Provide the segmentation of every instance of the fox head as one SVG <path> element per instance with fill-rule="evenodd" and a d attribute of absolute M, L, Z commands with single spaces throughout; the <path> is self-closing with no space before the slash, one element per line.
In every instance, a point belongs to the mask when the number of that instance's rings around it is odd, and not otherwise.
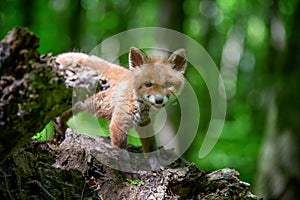
<path fill-rule="evenodd" d="M 186 53 L 184 49 L 179 49 L 174 52 L 167 58 L 151 58 L 147 56 L 144 52 L 137 48 L 131 46 L 129 54 L 129 69 L 133 72 L 134 80 L 134 86 L 137 93 L 139 99 L 141 99 L 152 106 L 156 108 L 160 108 L 164 106 L 172 99 L 179 95 L 182 90 L 184 83 L 184 79 L 183 74 L 185 69 L 186 57 Z"/>

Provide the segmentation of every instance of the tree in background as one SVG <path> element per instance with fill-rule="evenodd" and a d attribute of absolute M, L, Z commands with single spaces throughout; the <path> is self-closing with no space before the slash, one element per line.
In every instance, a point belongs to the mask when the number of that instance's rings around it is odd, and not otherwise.
<path fill-rule="evenodd" d="M 284 6 L 282 1 L 274 1 L 270 23 L 270 29 L 271 37 L 268 63 L 268 67 L 266 71 L 265 77 L 268 77 L 267 87 L 268 87 L 269 102 L 266 127 L 258 171 L 256 187 L 257 193 L 268 199 L 297 199 L 300 186 L 300 128 L 300 97 L 299 93 L 300 79 L 300 41 L 299 37 L 300 33 L 300 28 L 297 24 L 300 17 L 300 9 L 299 2 L 290 3 L 289 6 Z"/>

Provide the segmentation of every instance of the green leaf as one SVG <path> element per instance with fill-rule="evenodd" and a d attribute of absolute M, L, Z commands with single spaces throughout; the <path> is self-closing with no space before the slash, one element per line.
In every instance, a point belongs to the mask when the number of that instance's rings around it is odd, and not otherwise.
<path fill-rule="evenodd" d="M 135 185 L 140 184 L 144 185 L 144 182 L 139 179 L 134 180 L 127 178 L 126 177 L 126 181 L 130 183 Z"/>
<path fill-rule="evenodd" d="M 32 139 L 38 140 L 41 141 L 45 141 L 49 140 L 53 137 L 54 129 L 54 128 L 51 122 L 49 122 L 42 131 L 33 136 Z"/>

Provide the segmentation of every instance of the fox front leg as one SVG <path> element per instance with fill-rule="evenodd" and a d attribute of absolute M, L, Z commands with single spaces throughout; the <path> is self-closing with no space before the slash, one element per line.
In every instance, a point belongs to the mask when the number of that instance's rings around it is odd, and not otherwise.
<path fill-rule="evenodd" d="M 110 125 L 110 129 L 109 127 L 110 132 L 111 142 L 112 146 L 117 147 L 122 149 L 126 149 L 127 143 L 127 128 L 124 127 L 119 123 L 113 119 L 112 118 Z"/>
<path fill-rule="evenodd" d="M 119 156 L 118 154 L 118 160 L 119 170 L 122 175 L 125 178 L 136 179 L 140 178 L 138 174 L 134 173 L 130 163 L 130 156 L 127 150 L 126 151 L 127 141 L 127 134 L 129 127 L 130 126 L 124 126 L 124 121 L 121 122 L 116 120 L 113 117 L 110 124 L 110 134 L 112 147 L 113 146 L 121 149 L 120 154 Z"/>

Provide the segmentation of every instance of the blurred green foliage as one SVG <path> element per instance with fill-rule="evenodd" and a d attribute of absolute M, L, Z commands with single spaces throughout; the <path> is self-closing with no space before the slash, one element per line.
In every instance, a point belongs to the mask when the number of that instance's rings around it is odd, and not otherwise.
<path fill-rule="evenodd" d="M 83 134 L 87 134 L 93 136 L 97 136 L 108 137 L 109 135 L 109 124 L 107 120 L 104 120 L 100 118 L 97 118 L 93 115 L 89 113 L 83 112 L 81 112 L 74 116 L 67 122 L 68 126 L 75 130 L 79 133 Z M 134 129 L 131 129 L 128 134 L 129 135 L 128 139 L 128 143 L 136 145 L 141 145 L 138 134 L 137 133 Z M 47 124 L 47 128 L 46 126 L 45 129 L 49 128 Z"/>
<path fill-rule="evenodd" d="M 269 64 L 272 57 L 269 53 L 271 47 L 284 48 L 292 27 L 291 21 L 299 0 L 254 0 L 250 1 L 242 0 L 191 0 L 169 1 L 99 0 L 26 0 L 2 0 L 0 11 L 0 38 L 4 37 L 7 32 L 17 25 L 29 27 L 31 31 L 40 36 L 40 53 L 47 53 L 51 52 L 55 54 L 75 50 L 88 52 L 106 38 L 131 28 L 153 26 L 162 26 L 180 31 L 198 41 L 209 53 L 219 68 L 225 83 L 228 104 L 226 122 L 221 137 L 211 153 L 203 159 L 198 159 L 198 154 L 210 117 L 210 103 L 208 91 L 201 77 L 196 76 L 190 68 L 187 73 L 187 78 L 192 85 L 201 86 L 201 90 L 197 93 L 201 112 L 201 121 L 197 138 L 184 156 L 189 162 L 194 162 L 201 168 L 209 170 L 226 167 L 234 168 L 240 171 L 242 180 L 253 183 L 257 165 L 257 160 L 266 121 L 267 95 L 265 91 L 268 84 L 272 84 L 273 78 L 268 76 Z M 98 119 L 86 114 L 81 114 L 69 122 L 70 126 L 82 132 L 88 132 L 93 135 L 108 135 L 108 126 L 106 121 L 98 123 Z M 168 18 L 169 9 L 176 10 L 175 15 Z M 136 137 L 132 137 L 131 142 L 137 142 Z"/>
<path fill-rule="evenodd" d="M 96 118 L 95 116 L 89 113 L 84 112 L 80 112 L 82 113 L 79 113 L 73 117 L 67 122 L 68 126 L 77 131 L 78 133 L 87 134 L 94 136 L 99 135 L 97 136 L 102 136 L 106 137 L 109 136 L 108 128 L 108 124 L 106 120 Z"/>

